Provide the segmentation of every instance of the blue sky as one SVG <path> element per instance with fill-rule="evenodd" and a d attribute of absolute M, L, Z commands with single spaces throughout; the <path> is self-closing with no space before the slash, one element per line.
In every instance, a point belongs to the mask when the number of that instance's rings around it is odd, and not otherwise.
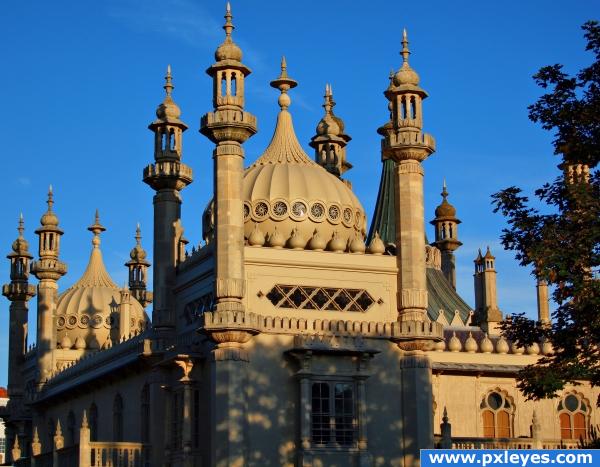
<path fill-rule="evenodd" d="M 424 102 L 425 129 L 437 138 L 438 152 L 425 162 L 426 221 L 432 219 L 444 176 L 461 221 L 460 238 L 464 245 L 458 252 L 458 290 L 473 305 L 472 262 L 478 248 L 490 245 L 497 258 L 499 300 L 502 311 L 535 313 L 535 287 L 528 271 L 518 267 L 510 252 L 502 252 L 498 239 L 505 221 L 491 210 L 490 194 L 513 184 L 530 191 L 558 174 L 550 143 L 552 136 L 528 121 L 526 108 L 540 93 L 530 76 L 541 66 L 559 62 L 572 72 L 589 63 L 580 29 L 582 23 L 599 15 L 592 2 L 505 1 L 351 2 L 341 0 L 289 2 L 234 0 L 234 39 L 244 50 L 244 61 L 254 72 L 246 81 L 247 109 L 259 118 L 259 133 L 245 145 L 248 164 L 257 158 L 270 141 L 277 109 L 277 92 L 267 84 L 278 75 L 279 57 L 286 55 L 289 74 L 300 83 L 291 93 L 296 132 L 306 151 L 322 113 L 322 99 L 325 83 L 332 83 L 337 115 L 344 119 L 351 140 L 347 157 L 354 167 L 347 175 L 369 215 L 373 211 L 381 169 L 377 128 L 387 120 L 387 102 L 382 93 L 387 86 L 390 69 L 399 67 L 402 27 L 408 28 L 412 65 L 431 97 Z M 213 51 L 222 40 L 224 2 L 192 0 L 29 1 L 4 4 L 0 31 L 2 107 L 0 121 L 3 132 L 0 233 L 0 251 L 10 252 L 19 212 L 23 212 L 32 251 L 37 252 L 37 239 L 33 233 L 44 210 L 48 184 L 55 185 L 55 209 L 65 231 L 61 254 L 70 271 L 58 284 L 63 291 L 78 278 L 87 264 L 91 235 L 86 229 L 98 207 L 104 226 L 102 247 L 107 268 L 118 284 L 127 281 L 125 266 L 137 221 L 141 222 L 145 247 L 151 252 L 152 190 L 140 181 L 143 167 L 152 160 L 152 134 L 146 128 L 163 96 L 163 77 L 167 64 L 172 64 L 175 88 L 174 96 L 190 129 L 184 135 L 184 161 L 195 170 L 195 182 L 183 191 L 183 224 L 193 245 L 201 240 L 201 215 L 212 191 L 211 143 L 197 132 L 200 116 L 211 109 L 211 83 L 204 71 L 214 60 Z M 0 317 L 0 385 L 6 385 L 8 302 L 4 299 Z M 4 281 L 8 282 L 8 261 L 4 262 Z M 427 222 L 428 236 L 434 236 Z"/>

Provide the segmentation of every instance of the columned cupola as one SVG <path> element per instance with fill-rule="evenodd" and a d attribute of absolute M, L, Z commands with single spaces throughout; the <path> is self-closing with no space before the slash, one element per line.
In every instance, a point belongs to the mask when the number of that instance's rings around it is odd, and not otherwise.
<path fill-rule="evenodd" d="M 141 244 L 141 230 L 138 222 L 135 236 L 136 244 L 130 253 L 130 260 L 125 265 L 128 269 L 128 287 L 132 296 L 145 308 L 152 302 L 152 292 L 147 291 L 147 274 L 150 263 L 147 259 L 147 254 Z"/>
<path fill-rule="evenodd" d="M 458 226 L 461 222 L 456 216 L 456 208 L 447 201 L 448 194 L 445 181 L 444 182 L 441 195 L 443 199 L 441 203 L 435 210 L 435 218 L 430 222 L 435 228 L 435 242 L 432 243 L 441 251 L 442 259 L 442 271 L 454 289 L 456 289 L 456 279 L 454 251 L 459 248 L 462 244 L 458 239 Z"/>
<path fill-rule="evenodd" d="M 333 99 L 332 87 L 327 83 L 325 91 L 323 108 L 325 109 L 325 114 L 318 124 L 316 130 L 316 135 L 311 139 L 310 146 L 315 149 L 315 160 L 319 165 L 323 166 L 326 170 L 339 178 L 348 170 L 352 168 L 352 164 L 347 161 L 346 152 L 346 146 L 351 139 L 351 137 L 344 133 L 344 123 L 342 119 L 333 114 L 333 108 L 336 104 Z"/>
<path fill-rule="evenodd" d="M 3 285 L 2 294 L 11 302 L 9 312 L 10 316 L 8 362 L 8 393 L 11 407 L 18 408 L 21 404 L 24 391 L 23 369 L 22 364 L 27 345 L 28 323 L 28 301 L 36 295 L 35 286 L 29 283 L 29 277 L 30 263 L 33 257 L 29 251 L 28 241 L 23 237 L 24 229 L 23 217 L 21 214 L 18 225 L 18 236 L 12 245 L 12 250 L 7 256 L 10 262 L 10 283 Z"/>
<path fill-rule="evenodd" d="M 53 370 L 52 357 L 52 351 L 56 346 L 56 329 L 54 324 L 58 295 L 58 286 L 57 282 L 67 271 L 67 265 L 59 260 L 60 242 L 63 232 L 59 227 L 59 221 L 53 210 L 53 191 L 50 185 L 47 202 L 48 208 L 40 220 L 41 225 L 35 232 L 39 237 L 39 259 L 32 264 L 31 270 L 38 280 L 37 346 L 38 380 L 39 385 L 44 384 Z"/>
<path fill-rule="evenodd" d="M 173 294 L 180 244 L 183 233 L 181 225 L 181 190 L 191 183 L 193 179 L 192 169 L 182 162 L 182 135 L 188 126 L 180 120 L 181 110 L 173 100 L 172 95 L 173 88 L 171 70 L 169 65 L 165 79 L 165 98 L 156 111 L 157 118 L 148 127 L 154 134 L 154 162 L 146 167 L 143 172 L 143 181 L 156 191 L 153 201 L 154 207 L 154 229 L 153 256 L 154 260 L 153 279 L 154 301 L 152 317 L 153 328 L 159 332 L 167 334 L 173 330 L 175 325 Z"/>
<path fill-rule="evenodd" d="M 474 262 L 475 268 L 474 278 L 475 292 L 475 313 L 474 322 L 478 325 L 485 331 L 491 334 L 497 334 L 499 329 L 499 324 L 502 319 L 502 313 L 498 307 L 496 281 L 495 258 L 488 247 L 484 256 L 480 250 Z"/>

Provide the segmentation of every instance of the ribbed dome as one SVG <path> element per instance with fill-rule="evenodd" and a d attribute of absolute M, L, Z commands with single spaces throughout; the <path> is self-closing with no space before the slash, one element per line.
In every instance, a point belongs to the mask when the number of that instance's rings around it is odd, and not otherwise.
<path fill-rule="evenodd" d="M 94 245 L 87 268 L 79 280 L 59 296 L 57 306 L 57 342 L 61 343 L 66 335 L 73 344 L 80 337 L 85 340 L 87 349 L 97 349 L 104 345 L 110 336 L 112 342 L 117 342 L 119 337 L 119 306 L 121 299 L 121 289 L 113 281 L 105 268 L 99 246 L 99 239 L 96 235 L 93 240 Z M 130 327 L 132 331 L 145 329 L 148 319 L 143 308 L 135 298 L 130 297 Z"/>
<path fill-rule="evenodd" d="M 439 218 L 446 217 L 455 217 L 456 215 L 456 208 L 452 205 L 445 199 L 444 199 L 440 205 L 435 209 L 435 216 Z"/>
<path fill-rule="evenodd" d="M 317 229 L 320 237 L 329 242 L 335 230 L 346 243 L 357 235 L 363 240 L 365 236 L 366 218 L 362 206 L 350 188 L 342 181 L 311 160 L 301 147 L 294 132 L 291 115 L 286 109 L 282 109 L 278 116 L 276 128 L 272 140 L 263 154 L 245 173 L 243 184 L 245 235 L 248 239 L 256 223 L 263 234 L 272 234 L 275 228 L 287 239 L 295 228 L 307 244 Z"/>

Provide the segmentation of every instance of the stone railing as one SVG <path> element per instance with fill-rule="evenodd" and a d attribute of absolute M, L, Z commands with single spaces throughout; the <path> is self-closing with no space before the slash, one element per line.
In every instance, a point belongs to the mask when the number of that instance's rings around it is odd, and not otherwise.
<path fill-rule="evenodd" d="M 460 449 L 464 450 L 471 449 L 575 449 L 579 448 L 579 443 L 575 440 L 554 440 L 527 438 L 488 438 L 466 437 L 451 437 L 451 449 Z M 435 435 L 435 444 L 436 448 L 442 448 L 442 436 Z"/>
<path fill-rule="evenodd" d="M 125 442 L 91 442 L 88 444 L 90 464 L 84 464 L 80 461 L 78 467 L 142 467 L 149 466 L 150 452 L 150 447 L 141 443 Z M 85 454 L 82 449 L 80 458 L 84 458 Z"/>

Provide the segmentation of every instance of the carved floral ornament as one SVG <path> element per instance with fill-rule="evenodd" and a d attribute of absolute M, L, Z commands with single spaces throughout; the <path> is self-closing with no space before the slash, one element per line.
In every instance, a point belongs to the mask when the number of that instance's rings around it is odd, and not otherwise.
<path fill-rule="evenodd" d="M 307 219 L 318 223 L 326 221 L 333 225 L 337 225 L 341 223 L 346 227 L 361 230 L 365 224 L 366 218 L 361 212 L 347 205 L 341 205 L 337 203 L 326 203 L 321 200 L 314 200 L 310 201 L 303 199 L 296 199 L 292 201 L 278 198 L 273 200 L 261 199 L 244 202 L 244 222 L 252 221 L 259 222 L 269 219 L 280 221 L 289 218 L 296 221 L 301 221 Z"/>

